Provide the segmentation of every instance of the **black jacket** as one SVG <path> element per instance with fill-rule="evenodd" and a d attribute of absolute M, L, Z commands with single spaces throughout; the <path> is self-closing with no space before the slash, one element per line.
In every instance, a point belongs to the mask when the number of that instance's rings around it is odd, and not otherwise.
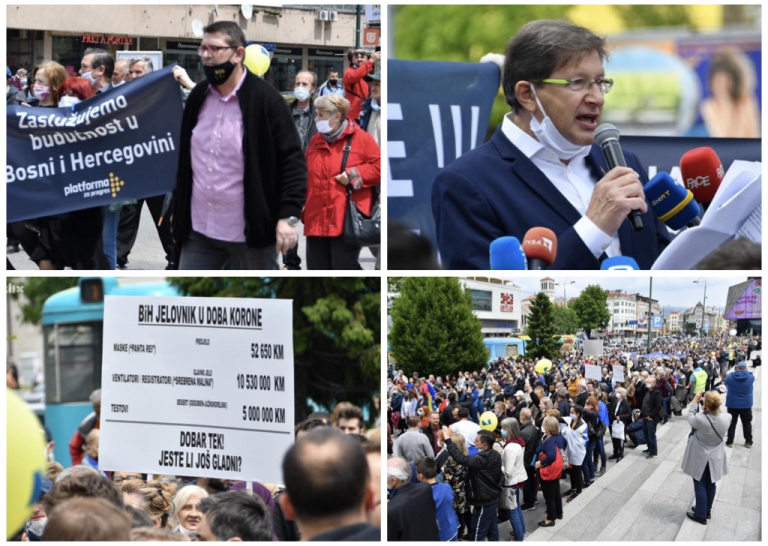
<path fill-rule="evenodd" d="M 527 468 L 532 462 L 536 448 L 539 446 L 540 440 L 540 434 L 532 422 L 523 425 L 520 429 L 520 436 L 525 441 L 524 456 L 524 463 Z"/>
<path fill-rule="evenodd" d="M 330 542 L 343 541 L 368 542 L 381 542 L 381 528 L 364 523 L 345 526 L 313 537 L 310 541 Z"/>
<path fill-rule="evenodd" d="M 413 483 L 409 482 L 393 491 L 393 495 L 387 505 L 387 540 L 392 541 L 432 541 L 436 542 L 440 540 L 436 522 L 436 510 L 431 486 L 426 483 Z"/>
<path fill-rule="evenodd" d="M 629 426 L 631 423 L 632 415 L 632 409 L 629 403 L 625 400 L 621 400 L 619 403 L 619 411 L 618 415 L 621 421 L 624 422 L 625 426 Z M 609 414 L 612 423 L 615 422 L 616 415 L 615 414 L 615 405 L 610 415 Z"/>
<path fill-rule="evenodd" d="M 500 454 L 491 448 L 485 451 L 478 452 L 475 456 L 465 456 L 453 442 L 447 439 L 445 443 L 449 453 L 458 464 L 468 467 L 467 496 L 468 503 L 474 506 L 486 506 L 500 502 L 502 467 L 502 462 Z"/>
<path fill-rule="evenodd" d="M 245 233 L 247 247 L 262 248 L 276 243 L 276 225 L 279 220 L 290 217 L 299 217 L 306 198 L 307 176 L 307 165 L 292 115 L 282 96 L 269 84 L 246 70 L 247 74 L 237 94 L 243 117 L 244 136 L 242 146 L 244 161 Z M 192 183 L 191 148 L 192 132 L 197 122 L 200 110 L 207 96 L 208 82 L 204 81 L 194 87 L 188 99 L 183 115 L 176 187 L 174 191 L 172 225 L 172 232 L 178 253 L 192 230 L 191 207 Z"/>
<path fill-rule="evenodd" d="M 573 399 L 573 403 L 574 405 L 578 405 L 584 408 L 589 395 L 588 391 L 584 391 L 584 392 L 579 394 Z"/>
<path fill-rule="evenodd" d="M 661 420 L 660 412 L 663 407 L 663 403 L 661 393 L 658 387 L 654 387 L 653 389 L 648 391 L 642 402 L 641 411 L 641 418 L 651 417 L 656 424 Z"/>
<path fill-rule="evenodd" d="M 441 414 L 441 426 L 449 426 L 456 422 L 453 416 L 453 409 L 456 407 L 461 407 L 461 405 L 457 402 L 447 405 Z"/>

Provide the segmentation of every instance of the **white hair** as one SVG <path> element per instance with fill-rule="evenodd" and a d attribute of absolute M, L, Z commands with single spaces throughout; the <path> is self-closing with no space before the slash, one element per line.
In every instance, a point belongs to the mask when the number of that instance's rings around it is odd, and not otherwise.
<path fill-rule="evenodd" d="M 66 469 L 61 472 L 57 478 L 57 482 L 61 481 L 69 477 L 86 475 L 92 473 L 99 475 L 99 471 L 92 467 L 85 465 L 77 465 Z"/>
<path fill-rule="evenodd" d="M 172 521 L 174 525 L 180 525 L 181 523 L 178 518 L 178 513 L 187 503 L 190 497 L 194 495 L 197 495 L 203 498 L 210 496 L 205 489 L 195 485 L 187 485 L 179 490 L 174 496 L 173 501 Z"/>
<path fill-rule="evenodd" d="M 579 386 L 584 389 L 588 388 L 587 387 L 587 384 L 586 379 L 581 379 L 579 382 Z"/>
<path fill-rule="evenodd" d="M 101 406 L 101 389 L 95 389 L 91 394 L 89 398 L 91 404 L 95 406 Z"/>
<path fill-rule="evenodd" d="M 412 475 L 410 467 L 405 459 L 397 457 L 389 460 L 387 467 L 387 480 L 392 477 L 401 482 L 410 482 Z"/>

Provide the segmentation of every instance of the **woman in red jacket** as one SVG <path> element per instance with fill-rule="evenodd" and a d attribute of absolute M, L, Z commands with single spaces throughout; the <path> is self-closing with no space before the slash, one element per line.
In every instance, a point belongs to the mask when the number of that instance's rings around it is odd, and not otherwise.
<path fill-rule="evenodd" d="M 307 265 L 310 270 L 362 269 L 358 263 L 360 247 L 345 244 L 343 234 L 347 203 L 347 186 L 352 187 L 352 198 L 363 213 L 370 214 L 375 199 L 374 188 L 380 184 L 380 151 L 374 139 L 351 120 L 347 119 L 350 102 L 341 97 L 330 95 L 319 98 L 315 102 L 317 132 L 310 142 L 306 154 L 308 170 L 307 197 L 302 216 L 307 244 Z M 349 141 L 350 149 L 346 165 L 342 170 L 344 149 Z"/>

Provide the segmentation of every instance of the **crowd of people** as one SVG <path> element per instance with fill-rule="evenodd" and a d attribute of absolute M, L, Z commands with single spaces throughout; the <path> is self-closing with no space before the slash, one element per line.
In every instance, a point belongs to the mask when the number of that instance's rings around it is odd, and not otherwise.
<path fill-rule="evenodd" d="M 331 413 L 315 412 L 295 426 L 295 442 L 282 459 L 283 484 L 236 481 L 214 478 L 148 474 L 131 471 L 106 471 L 99 468 L 100 391 L 95 391 L 90 398 L 95 410 L 83 420 L 69 443 L 73 465 L 66 469 L 52 459 L 52 441 L 47 430 L 47 469 L 41 485 L 42 492 L 29 519 L 12 540 L 31 541 L 296 541 L 381 541 L 381 431 L 377 428 L 366 431 L 362 409 L 347 402 L 337 404 Z"/>
<path fill-rule="evenodd" d="M 600 356 L 588 356 L 574 345 L 564 344 L 560 357 L 546 366 L 524 356 L 495 359 L 480 370 L 442 377 L 414 372 L 409 376 L 390 363 L 387 377 L 388 531 L 389 540 L 500 540 L 498 522 L 510 520 L 513 540 L 522 541 L 526 534 L 523 512 L 535 509 L 542 494 L 547 512 L 539 527 L 554 527 L 563 516 L 563 508 L 608 471 L 609 461 L 621 462 L 628 442 L 631 448 L 642 446 L 646 459 L 658 459 L 657 428 L 684 414 L 692 427 L 681 470 L 693 478 L 696 504 L 687 514 L 690 519 L 706 525 L 716 489 L 714 484 L 729 471 L 724 449 L 733 447 L 737 423 L 741 418 L 746 448 L 752 448 L 753 374 L 748 371 L 748 358 L 754 367 L 760 366 L 761 337 L 718 335 L 652 341 L 647 355 L 639 355 L 629 344 L 615 343 Z M 585 378 L 587 365 L 600 366 L 602 379 Z M 608 439 L 613 451 L 607 456 Z"/>
<path fill-rule="evenodd" d="M 197 84 L 177 65 L 172 72 L 181 89 L 183 115 L 177 172 L 157 174 L 175 180 L 175 190 L 169 194 L 7 224 L 7 254 L 24 251 L 40 269 L 125 269 L 136 240 L 144 201 L 151 213 L 165 257 L 166 269 L 278 269 L 281 254 L 283 269 L 301 269 L 297 246 L 299 221 L 305 226 L 307 269 L 361 269 L 359 258 L 362 244 L 344 224 L 351 200 L 362 215 L 371 216 L 380 201 L 380 111 L 381 53 L 350 49 L 342 81 L 333 69 L 321 86 L 315 73 L 304 69 L 295 75 L 293 96 L 285 100 L 273 87 L 249 71 L 244 64 L 247 43 L 243 31 L 236 23 L 223 21 L 206 26 L 199 53 L 207 79 Z M 7 70 L 7 105 L 43 108 L 69 107 L 137 80 L 157 69 L 148 56 L 117 60 L 105 49 L 87 48 L 77 74 L 71 74 L 59 63 L 50 59 L 30 69 Z M 378 245 L 371 248 L 380 269 Z"/>

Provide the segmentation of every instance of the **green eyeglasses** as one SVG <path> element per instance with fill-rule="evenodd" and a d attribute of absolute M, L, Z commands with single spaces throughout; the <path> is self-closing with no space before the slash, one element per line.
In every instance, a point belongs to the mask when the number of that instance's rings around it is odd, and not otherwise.
<path fill-rule="evenodd" d="M 614 84 L 613 79 L 600 78 L 595 80 L 589 80 L 580 78 L 580 79 L 567 80 L 563 79 L 548 79 L 538 80 L 538 83 L 545 83 L 559 85 L 563 86 L 574 92 L 580 92 L 591 88 L 592 84 L 597 84 L 602 94 L 607 94 Z"/>

